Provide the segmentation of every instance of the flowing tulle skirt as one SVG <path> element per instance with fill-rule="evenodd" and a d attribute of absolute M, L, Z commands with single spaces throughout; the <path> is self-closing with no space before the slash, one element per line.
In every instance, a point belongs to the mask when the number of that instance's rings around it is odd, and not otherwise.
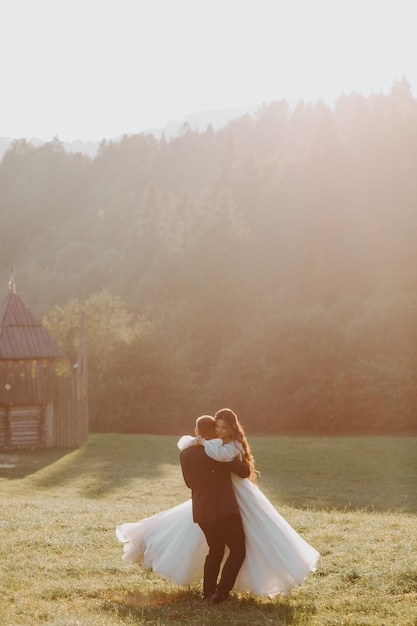
<path fill-rule="evenodd" d="M 235 493 L 240 507 L 246 541 L 246 556 L 234 586 L 234 590 L 273 597 L 278 594 L 287 595 L 293 587 L 302 583 L 310 572 L 315 571 L 319 553 L 301 537 L 279 513 L 258 487 L 248 480 L 232 475 Z M 189 500 L 177 506 L 135 523 L 127 523 L 117 527 L 116 534 L 120 541 L 124 543 L 123 561 L 137 564 L 144 570 L 152 570 L 167 577 L 177 584 L 188 586 L 203 578 L 204 563 L 208 550 L 204 535 L 199 526 L 192 521 L 192 504 Z"/>

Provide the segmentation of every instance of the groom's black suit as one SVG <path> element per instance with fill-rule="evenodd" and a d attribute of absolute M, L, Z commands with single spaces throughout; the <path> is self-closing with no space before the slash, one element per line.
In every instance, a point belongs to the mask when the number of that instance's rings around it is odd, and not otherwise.
<path fill-rule="evenodd" d="M 207 456 L 203 446 L 199 445 L 187 448 L 180 453 L 180 461 L 185 482 L 192 492 L 193 521 L 199 524 L 205 535 L 209 548 L 209 552 L 206 558 L 204 569 L 203 593 L 205 597 L 210 597 L 216 590 L 219 595 L 227 596 L 232 588 L 245 556 L 245 538 L 241 520 L 239 507 L 234 492 L 230 472 L 234 472 L 243 478 L 248 477 L 250 472 L 247 464 L 243 461 L 236 459 L 230 462 L 218 462 Z M 229 547 L 230 553 L 224 566 L 219 584 L 217 586 L 217 580 L 226 545 Z"/>

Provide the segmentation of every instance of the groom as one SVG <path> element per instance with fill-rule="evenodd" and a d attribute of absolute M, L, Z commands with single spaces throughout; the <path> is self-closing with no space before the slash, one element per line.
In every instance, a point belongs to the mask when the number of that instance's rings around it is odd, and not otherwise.
<path fill-rule="evenodd" d="M 180 455 L 180 461 L 185 482 L 192 492 L 193 521 L 198 523 L 206 538 L 209 548 L 204 567 L 203 596 L 215 604 L 225 601 L 229 595 L 245 557 L 245 539 L 239 507 L 234 493 L 230 473 L 233 472 L 244 478 L 249 476 L 249 469 L 245 461 L 241 461 L 237 458 L 230 462 L 218 462 L 207 456 L 202 444 L 185 448 Z M 207 439 L 216 438 L 215 421 L 212 416 L 204 415 L 196 419 L 195 434 Z M 223 567 L 219 583 L 217 581 L 226 546 L 228 546 L 230 553 Z"/>

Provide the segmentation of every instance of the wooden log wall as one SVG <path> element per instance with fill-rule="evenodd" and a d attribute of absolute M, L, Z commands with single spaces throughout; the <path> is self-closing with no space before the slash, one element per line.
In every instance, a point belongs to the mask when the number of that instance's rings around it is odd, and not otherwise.
<path fill-rule="evenodd" d="M 76 447 L 85 442 L 88 436 L 88 406 L 86 393 L 80 394 L 80 388 L 77 377 L 56 377 L 52 364 L 47 362 L 35 367 L 32 361 L 10 363 L 0 362 L 0 449 L 39 447 Z"/>
<path fill-rule="evenodd" d="M 4 361 L 0 361 L 0 404 L 40 404 L 48 402 L 53 396 L 55 380 L 55 365 L 53 361 L 45 359 L 39 360 L 27 359 L 29 360 Z"/>

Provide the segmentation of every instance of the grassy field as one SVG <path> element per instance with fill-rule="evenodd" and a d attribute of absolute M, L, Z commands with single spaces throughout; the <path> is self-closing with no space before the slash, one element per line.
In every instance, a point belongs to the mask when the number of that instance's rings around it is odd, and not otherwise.
<path fill-rule="evenodd" d="M 115 537 L 115 525 L 136 520 L 177 504 L 190 497 L 180 471 L 175 437 L 161 436 L 92 435 L 84 447 L 71 451 L 50 450 L 0 453 L 1 540 L 0 619 L 2 626 L 38 625 L 71 626 L 179 625 L 206 626 L 218 625 L 417 626 L 417 437 L 349 437 L 331 438 L 251 437 L 252 449 L 261 473 L 260 486 L 281 513 L 321 554 L 317 572 L 287 598 L 270 599 L 236 594 L 228 604 L 210 608 L 200 600 L 200 584 L 192 588 L 180 588 L 152 573 L 144 573 L 121 562 L 122 546 Z"/>

